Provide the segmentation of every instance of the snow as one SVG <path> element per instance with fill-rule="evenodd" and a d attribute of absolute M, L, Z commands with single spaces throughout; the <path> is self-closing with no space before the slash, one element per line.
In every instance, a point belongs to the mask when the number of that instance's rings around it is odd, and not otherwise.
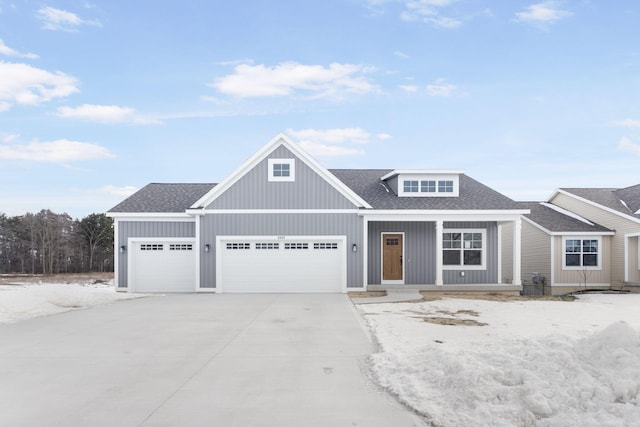
<path fill-rule="evenodd" d="M 557 301 L 523 300 L 501 301 L 451 298 L 426 302 L 358 305 L 379 345 L 379 352 L 370 356 L 367 366 L 372 378 L 406 405 L 422 415 L 435 426 L 640 426 L 640 295 L 582 295 L 576 301 Z"/>
<path fill-rule="evenodd" d="M 14 285 L 0 285 L 0 323 L 10 323 L 35 317 L 60 313 L 76 309 L 86 308 L 97 305 L 110 303 L 121 300 L 136 298 L 143 296 L 139 294 L 119 293 L 115 291 L 112 283 L 85 284 L 37 283 L 25 283 Z"/>

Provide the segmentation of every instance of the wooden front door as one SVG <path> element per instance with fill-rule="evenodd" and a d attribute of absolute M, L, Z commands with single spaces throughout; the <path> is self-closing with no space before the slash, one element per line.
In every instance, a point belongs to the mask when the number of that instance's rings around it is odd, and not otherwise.
<path fill-rule="evenodd" d="M 382 281 L 403 281 L 403 234 L 382 234 L 382 265 Z"/>

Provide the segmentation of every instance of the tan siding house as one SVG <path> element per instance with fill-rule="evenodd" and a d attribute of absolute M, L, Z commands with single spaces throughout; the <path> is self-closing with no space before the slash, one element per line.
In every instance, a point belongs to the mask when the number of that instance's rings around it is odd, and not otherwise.
<path fill-rule="evenodd" d="M 522 207 L 530 210 L 530 214 L 524 216 L 522 232 L 522 281 L 531 283 L 533 276 L 543 275 L 544 279 L 544 294 L 560 295 L 581 290 L 610 288 L 611 284 L 611 269 L 610 256 L 613 231 L 553 204 L 534 202 L 521 202 Z"/>
<path fill-rule="evenodd" d="M 610 282 L 613 287 L 632 286 L 640 286 L 640 273 L 638 269 L 638 237 L 640 233 L 640 185 L 621 189 L 559 189 L 549 198 L 548 202 L 577 214 L 588 220 L 601 225 L 613 231 L 614 235 L 610 239 L 610 249 L 608 254 L 610 267 Z"/>

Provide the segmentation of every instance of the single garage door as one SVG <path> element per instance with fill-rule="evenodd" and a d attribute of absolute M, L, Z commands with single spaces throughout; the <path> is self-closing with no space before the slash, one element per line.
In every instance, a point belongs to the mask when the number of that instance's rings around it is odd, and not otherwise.
<path fill-rule="evenodd" d="M 195 286 L 196 276 L 195 245 L 193 240 L 170 241 L 133 241 L 129 243 L 130 251 L 130 287 L 133 292 L 195 292 Z"/>
<path fill-rule="evenodd" d="M 346 282 L 346 263 L 345 238 L 340 236 L 328 238 L 285 237 L 219 238 L 217 250 L 217 283 L 220 292 L 304 293 L 309 292 L 342 292 Z"/>

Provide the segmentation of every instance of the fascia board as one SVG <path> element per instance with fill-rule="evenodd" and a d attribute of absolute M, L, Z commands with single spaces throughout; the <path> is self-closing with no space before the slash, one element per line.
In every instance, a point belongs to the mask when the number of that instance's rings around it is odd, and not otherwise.
<path fill-rule="evenodd" d="M 115 219 L 121 221 L 187 221 L 185 222 L 193 221 L 194 217 L 185 213 L 107 213 L 107 216 Z"/>

